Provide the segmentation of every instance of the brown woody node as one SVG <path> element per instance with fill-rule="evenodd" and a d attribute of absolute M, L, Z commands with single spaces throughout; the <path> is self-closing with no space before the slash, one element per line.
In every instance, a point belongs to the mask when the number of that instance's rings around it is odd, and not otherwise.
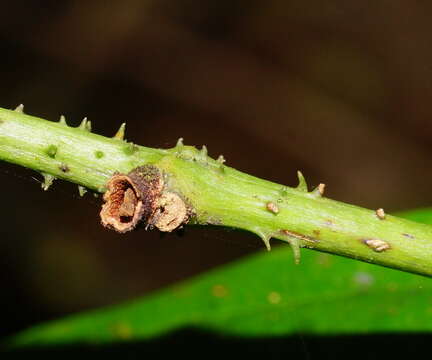
<path fill-rule="evenodd" d="M 164 191 L 164 185 L 163 176 L 159 169 L 152 165 L 144 165 L 136 168 L 126 175 L 117 173 L 112 176 L 107 185 L 107 190 L 103 198 L 105 202 L 100 213 L 101 221 L 104 226 L 122 233 L 133 230 L 141 221 L 148 225 L 157 227 L 159 230 L 169 232 L 186 222 L 188 217 L 188 211 L 185 203 L 180 196 L 172 192 Z"/>

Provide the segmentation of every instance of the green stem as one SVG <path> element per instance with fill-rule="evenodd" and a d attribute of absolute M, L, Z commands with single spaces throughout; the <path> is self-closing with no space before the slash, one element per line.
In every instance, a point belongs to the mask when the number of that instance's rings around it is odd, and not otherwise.
<path fill-rule="evenodd" d="M 165 150 L 142 147 L 122 140 L 121 131 L 116 138 L 107 138 L 90 132 L 90 124 L 85 121 L 77 128 L 68 127 L 64 121 L 52 122 L 26 115 L 18 111 L 0 109 L 0 159 L 36 170 L 45 175 L 47 188 L 52 177 L 60 178 L 99 192 L 104 192 L 108 181 L 115 172 L 126 173 L 144 164 L 153 164 L 165 173 L 169 188 L 181 194 L 194 210 L 193 223 L 219 225 L 248 230 L 260 236 L 269 248 L 269 238 L 276 238 L 290 243 L 297 259 L 299 247 L 306 247 L 424 275 L 432 275 L 432 227 L 418 223 L 369 210 L 324 198 L 321 194 L 322 188 L 309 192 L 300 173 L 300 185 L 296 188 L 290 188 L 245 174 L 226 166 L 222 162 L 208 157 L 205 147 L 201 150 L 180 143 L 174 148 Z"/>

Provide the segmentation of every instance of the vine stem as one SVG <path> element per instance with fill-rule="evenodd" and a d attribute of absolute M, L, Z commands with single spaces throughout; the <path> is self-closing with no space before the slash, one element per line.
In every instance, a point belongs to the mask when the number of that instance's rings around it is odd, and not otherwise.
<path fill-rule="evenodd" d="M 168 187 L 188 202 L 193 214 L 189 223 L 204 225 L 208 224 L 226 226 L 250 231 L 261 237 L 269 250 L 271 237 L 288 242 L 292 247 L 296 261 L 300 258 L 300 248 L 304 247 L 428 276 L 432 275 L 432 227 L 385 214 L 383 210 L 373 211 L 323 197 L 324 185 L 320 184 L 315 190 L 309 192 L 303 176 L 299 172 L 299 185 L 295 188 L 284 186 L 243 173 L 225 165 L 223 157 L 216 160 L 209 157 L 205 146 L 200 150 L 183 144 L 181 138 L 173 149 L 156 149 L 140 146 L 124 140 L 124 124 L 112 139 L 91 132 L 91 123 L 85 118 L 79 127 L 69 127 L 63 116 L 57 123 L 24 114 L 21 106 L 13 111 L 0 108 L 0 159 L 41 172 L 45 179 L 43 186 L 45 191 L 56 178 L 79 184 L 81 195 L 87 187 L 95 192 L 105 193 L 108 183 L 115 173 L 126 174 L 143 165 L 152 165 L 160 170 Z"/>

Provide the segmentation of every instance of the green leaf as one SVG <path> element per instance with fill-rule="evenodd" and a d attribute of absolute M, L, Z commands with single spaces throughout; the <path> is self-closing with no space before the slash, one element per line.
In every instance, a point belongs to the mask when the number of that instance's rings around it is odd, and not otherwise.
<path fill-rule="evenodd" d="M 415 221 L 426 224 L 432 224 L 432 208 L 418 208 L 420 209 L 416 209 L 399 213 L 400 214 L 395 214 L 398 216 L 403 217 L 409 220 Z"/>
<path fill-rule="evenodd" d="M 77 315 L 31 328 L 10 339 L 10 344 L 15 346 L 84 343 L 110 343 L 129 340 L 137 341 L 154 337 L 180 328 L 191 327 L 244 336 L 260 336 L 285 335 L 298 332 L 312 334 L 335 334 L 408 331 L 432 331 L 432 280 L 427 278 L 331 255 L 304 250 L 300 265 L 295 265 L 289 247 L 282 246 L 270 253 L 263 253 L 249 257 L 130 303 Z M 432 212 L 428 210 L 419 210 L 407 213 L 409 218 L 416 220 L 432 219 Z"/>

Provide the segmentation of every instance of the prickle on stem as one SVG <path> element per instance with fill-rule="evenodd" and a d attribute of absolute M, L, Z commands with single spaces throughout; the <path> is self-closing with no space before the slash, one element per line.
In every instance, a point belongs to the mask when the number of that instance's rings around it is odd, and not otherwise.
<path fill-rule="evenodd" d="M 271 249 L 270 243 L 271 235 L 266 232 L 262 231 L 260 228 L 256 228 L 251 231 L 253 232 L 258 236 L 259 236 L 264 243 L 267 250 L 268 251 L 272 250 Z"/>
<path fill-rule="evenodd" d="M 87 117 L 84 117 L 82 121 L 78 127 L 80 129 L 86 131 L 91 132 L 91 123 L 92 122 L 88 121 Z"/>
<path fill-rule="evenodd" d="M 45 173 L 41 173 L 44 179 L 42 183 L 41 184 L 42 189 L 45 191 L 47 191 L 52 184 L 55 179 L 57 178 L 53 176 L 53 175 Z"/>
<path fill-rule="evenodd" d="M 24 105 L 22 104 L 20 104 L 13 110 L 19 113 L 24 113 Z"/>
<path fill-rule="evenodd" d="M 64 115 L 61 115 L 59 120 L 59 124 L 61 124 L 67 126 L 66 119 Z"/>
<path fill-rule="evenodd" d="M 115 139 L 123 141 L 124 140 L 125 132 L 126 123 L 122 123 L 119 128 L 115 135 L 112 137 Z"/>
<path fill-rule="evenodd" d="M 305 179 L 301 171 L 297 171 L 297 175 L 298 177 L 299 183 L 296 189 L 300 191 L 306 192 L 308 191 L 308 187 Z"/>
<path fill-rule="evenodd" d="M 226 161 L 223 155 L 219 155 L 218 159 L 217 157 L 217 162 L 221 163 L 219 164 L 224 164 Z"/>
<path fill-rule="evenodd" d="M 300 263 L 301 254 L 300 251 L 300 236 L 296 235 L 295 233 L 288 230 L 283 230 L 280 232 L 285 235 L 288 242 L 293 252 L 295 265 Z"/>
<path fill-rule="evenodd" d="M 313 191 L 312 193 L 318 197 L 322 197 L 324 194 L 326 185 L 324 183 L 320 183 Z"/>
<path fill-rule="evenodd" d="M 78 190 L 80 197 L 82 197 L 86 194 L 84 193 L 87 193 L 87 189 L 84 186 L 78 185 Z"/>

